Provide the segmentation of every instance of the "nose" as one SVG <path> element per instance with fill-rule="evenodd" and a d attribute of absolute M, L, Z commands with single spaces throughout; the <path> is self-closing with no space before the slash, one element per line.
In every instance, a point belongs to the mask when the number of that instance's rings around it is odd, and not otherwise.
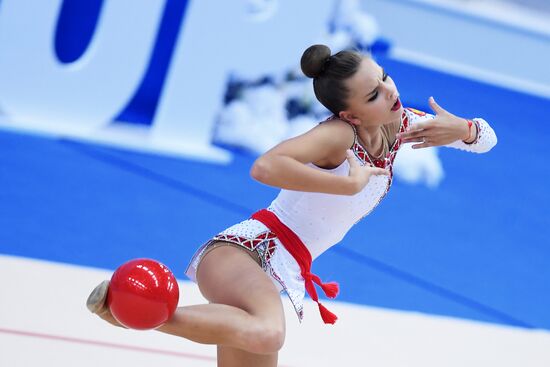
<path fill-rule="evenodd" d="M 394 83 L 390 81 L 389 77 L 388 80 L 381 82 L 381 88 L 384 90 L 385 94 L 387 100 L 393 100 L 396 98 L 397 94 L 397 89 Z"/>
<path fill-rule="evenodd" d="M 390 85 L 387 83 L 383 83 L 384 88 L 386 93 L 386 98 L 389 100 L 393 100 L 396 98 L 397 94 L 397 90 L 395 87 L 395 85 Z"/>

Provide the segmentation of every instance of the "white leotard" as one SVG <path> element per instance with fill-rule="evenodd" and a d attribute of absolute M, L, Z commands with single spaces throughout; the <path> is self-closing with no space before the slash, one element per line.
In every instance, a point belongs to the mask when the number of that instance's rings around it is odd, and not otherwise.
<path fill-rule="evenodd" d="M 352 196 L 294 191 L 283 189 L 271 204 L 268 209 L 274 212 L 278 218 L 299 236 L 309 250 L 314 259 L 341 240 L 354 224 L 367 215 L 380 203 L 390 188 L 393 176 L 393 163 L 400 146 L 399 140 L 394 143 L 385 159 L 376 161 L 370 159 L 358 141 L 356 134 L 353 150 L 355 154 L 355 159 L 362 165 L 368 165 L 388 168 L 391 176 L 372 176 L 362 191 Z M 484 119 L 474 119 L 479 131 L 478 137 L 474 143 L 468 145 L 460 140 L 447 145 L 454 148 L 480 153 L 490 150 L 496 144 L 497 139 L 493 130 Z M 400 131 L 405 131 L 409 125 L 434 118 L 435 116 L 411 109 L 405 109 L 402 116 Z M 310 167 L 340 176 L 347 176 L 349 172 L 349 164 L 347 160 L 334 169 L 323 169 L 309 163 Z"/>

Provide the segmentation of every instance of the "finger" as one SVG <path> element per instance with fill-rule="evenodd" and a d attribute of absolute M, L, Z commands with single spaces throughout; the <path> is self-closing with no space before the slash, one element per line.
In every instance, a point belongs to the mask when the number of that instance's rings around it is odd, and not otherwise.
<path fill-rule="evenodd" d="M 427 126 L 428 125 L 424 122 L 418 122 L 420 123 L 416 123 L 410 126 L 409 127 L 406 131 L 407 132 L 421 130 L 425 129 Z"/>
<path fill-rule="evenodd" d="M 415 149 L 425 148 L 435 146 L 431 143 L 425 142 L 421 144 L 418 144 L 412 145 L 412 148 Z"/>
<path fill-rule="evenodd" d="M 400 142 L 405 143 L 422 142 L 424 142 L 425 141 L 423 137 L 417 137 L 415 138 L 404 139 Z"/>
<path fill-rule="evenodd" d="M 447 112 L 447 111 L 440 106 L 438 104 L 435 100 L 434 97 L 430 97 L 429 100 L 429 104 L 431 108 L 436 114 L 437 115 Z"/>
<path fill-rule="evenodd" d="M 429 126 L 427 123 L 418 123 L 416 124 L 411 126 L 406 130 L 404 132 L 398 133 L 396 134 L 396 138 L 399 139 L 405 138 L 409 138 L 413 136 L 416 136 L 426 130 Z"/>
<path fill-rule="evenodd" d="M 371 174 L 374 175 L 384 175 L 388 176 L 390 174 L 389 170 L 380 168 L 372 167 L 374 168 L 367 168 L 369 169 Z"/>
<path fill-rule="evenodd" d="M 420 131 L 410 131 L 398 134 L 396 138 L 404 140 L 409 139 L 413 139 L 421 137 L 425 135 L 426 135 L 426 131 L 422 130 L 418 130 Z"/>
<path fill-rule="evenodd" d="M 432 137 L 437 135 L 437 131 L 433 129 L 426 129 L 421 131 L 410 133 L 405 133 L 401 135 L 401 141 L 404 142 L 409 142 L 426 140 L 430 139 L 430 141 Z"/>

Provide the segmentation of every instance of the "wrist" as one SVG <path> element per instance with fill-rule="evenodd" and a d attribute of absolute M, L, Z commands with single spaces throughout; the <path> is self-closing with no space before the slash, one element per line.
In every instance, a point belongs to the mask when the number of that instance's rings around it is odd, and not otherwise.
<path fill-rule="evenodd" d="M 465 126 L 466 132 L 462 141 L 467 144 L 470 144 L 474 142 L 476 138 L 476 127 L 474 121 L 473 121 L 469 119 L 464 119 L 466 123 L 464 126 Z"/>
<path fill-rule="evenodd" d="M 360 186 L 358 181 L 355 177 L 351 176 L 347 176 L 346 179 L 345 191 L 345 195 L 347 195 L 351 196 L 357 194 L 359 191 L 359 186 Z"/>

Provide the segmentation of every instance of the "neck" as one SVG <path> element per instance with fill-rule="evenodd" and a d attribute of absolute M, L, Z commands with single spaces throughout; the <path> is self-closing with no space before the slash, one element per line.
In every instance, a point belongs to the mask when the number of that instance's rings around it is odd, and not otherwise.
<path fill-rule="evenodd" d="M 379 155 L 383 149 L 383 141 L 382 126 L 367 127 L 363 127 L 359 126 L 357 128 L 359 137 L 370 155 L 375 156 Z"/>
<path fill-rule="evenodd" d="M 381 125 L 379 126 L 358 126 L 357 129 L 358 131 L 362 132 L 365 137 L 365 138 L 372 139 L 378 139 L 382 131 L 382 127 Z"/>

